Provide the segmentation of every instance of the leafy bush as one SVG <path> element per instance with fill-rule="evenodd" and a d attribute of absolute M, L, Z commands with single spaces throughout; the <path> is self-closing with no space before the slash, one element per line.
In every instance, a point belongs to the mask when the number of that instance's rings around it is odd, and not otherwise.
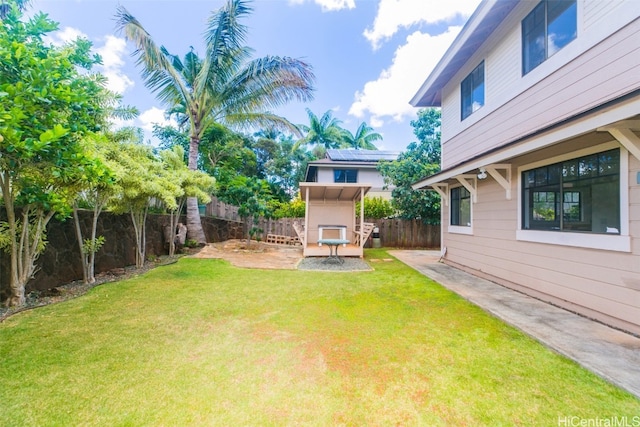
<path fill-rule="evenodd" d="M 364 217 L 367 219 L 380 219 L 389 217 L 395 215 L 395 210 L 390 201 L 379 196 L 377 197 L 365 197 L 364 202 Z M 356 212 L 359 213 L 360 211 L 360 202 L 357 202 L 356 208 Z"/>
<path fill-rule="evenodd" d="M 298 197 L 291 201 L 283 203 L 279 202 L 275 208 L 273 216 L 275 219 L 286 218 L 300 218 L 305 216 L 305 202 Z"/>

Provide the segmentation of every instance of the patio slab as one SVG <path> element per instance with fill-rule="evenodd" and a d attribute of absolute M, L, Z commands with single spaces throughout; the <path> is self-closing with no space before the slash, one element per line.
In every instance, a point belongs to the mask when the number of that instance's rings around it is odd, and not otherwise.
<path fill-rule="evenodd" d="M 432 279 L 488 312 L 522 331 L 556 352 L 569 358 L 605 379 L 640 398 L 640 338 L 610 327 L 492 282 L 439 262 L 440 251 L 412 250 L 390 250 L 389 254 L 428 277 Z"/>

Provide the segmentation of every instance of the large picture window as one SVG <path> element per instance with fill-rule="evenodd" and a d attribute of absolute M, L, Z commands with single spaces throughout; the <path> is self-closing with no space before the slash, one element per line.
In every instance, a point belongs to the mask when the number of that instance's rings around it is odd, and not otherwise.
<path fill-rule="evenodd" d="M 357 169 L 334 169 L 334 183 L 357 183 Z"/>
<path fill-rule="evenodd" d="M 483 61 L 461 82 L 461 119 L 463 120 L 484 105 L 485 94 L 484 61 Z"/>
<path fill-rule="evenodd" d="M 451 217 L 450 224 L 456 226 L 464 226 L 471 227 L 471 200 L 469 191 L 463 187 L 456 187 L 451 189 L 450 199 L 451 213 Z"/>
<path fill-rule="evenodd" d="M 620 149 L 614 149 L 529 170 L 522 173 L 523 196 L 522 200 L 523 208 L 522 229 L 537 230 L 549 230 L 606 234 L 620 234 Z"/>
<path fill-rule="evenodd" d="M 542 0 L 522 22 L 523 64 L 523 75 L 528 73 L 569 43 L 577 37 L 577 9 L 576 0 Z"/>

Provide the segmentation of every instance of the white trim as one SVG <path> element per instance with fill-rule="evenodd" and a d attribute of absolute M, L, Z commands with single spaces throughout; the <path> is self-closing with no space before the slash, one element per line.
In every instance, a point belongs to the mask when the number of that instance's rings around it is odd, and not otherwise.
<path fill-rule="evenodd" d="M 518 202 L 517 206 L 518 222 L 518 228 L 516 232 L 516 240 L 558 245 L 580 247 L 623 252 L 631 252 L 631 240 L 629 234 L 629 152 L 616 141 L 612 141 L 592 147 L 575 151 L 518 167 Z M 591 233 L 584 233 L 538 230 L 522 230 L 522 172 L 539 167 L 609 150 L 615 148 L 620 149 L 620 231 L 620 235 L 611 235 Z"/>
<path fill-rule="evenodd" d="M 563 232 L 557 231 L 525 230 L 516 230 L 516 240 L 548 244 L 605 250 L 624 252 L 631 252 L 631 241 L 630 236 L 582 233 Z"/>
<path fill-rule="evenodd" d="M 449 187 L 447 183 L 436 183 L 431 186 L 440 196 L 442 201 L 443 201 L 445 206 L 449 206 L 449 196 L 448 192 L 449 190 L 448 186 Z"/>
<path fill-rule="evenodd" d="M 452 216 L 450 211 L 452 209 L 449 205 L 448 212 L 448 217 L 449 219 L 447 227 L 447 232 L 453 234 L 458 234 L 473 235 L 473 208 L 474 204 L 472 201 L 474 196 L 471 196 L 469 206 L 469 218 L 470 224 L 469 226 L 457 225 L 452 225 L 451 220 Z M 449 187 L 449 199 L 450 197 L 450 193 L 453 189 L 462 187 L 466 188 L 466 186 L 457 186 Z M 443 207 L 441 205 L 441 211 L 443 211 Z"/>
<path fill-rule="evenodd" d="M 489 165 L 484 168 L 496 181 L 506 192 L 506 199 L 511 201 L 511 189 L 512 175 L 511 164 L 492 164 L 494 165 Z M 499 171 L 498 173 L 498 169 L 505 170 L 505 177 Z"/>
<path fill-rule="evenodd" d="M 464 175 L 459 175 L 455 177 L 460 184 L 466 188 L 469 192 L 473 203 L 477 203 L 477 176 L 472 174 L 462 174 Z"/>
<path fill-rule="evenodd" d="M 601 131 L 608 132 L 624 147 L 635 157 L 640 161 L 640 138 L 633 130 L 640 130 L 640 120 L 624 120 L 619 122 L 614 123 L 609 126 L 598 128 L 597 131 Z"/>
<path fill-rule="evenodd" d="M 454 234 L 458 234 L 473 235 L 473 227 L 471 226 L 461 226 L 449 225 L 447 231 L 449 233 Z"/>

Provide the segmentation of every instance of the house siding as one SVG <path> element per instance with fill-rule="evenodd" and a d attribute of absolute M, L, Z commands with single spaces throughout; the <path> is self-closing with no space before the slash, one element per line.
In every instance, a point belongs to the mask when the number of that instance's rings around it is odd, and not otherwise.
<path fill-rule="evenodd" d="M 593 27 L 602 25 L 603 20 L 610 18 L 611 14 L 621 9 L 628 0 L 611 0 L 603 1 L 587 1 L 583 3 L 583 14 L 584 30 L 588 31 Z"/>
<path fill-rule="evenodd" d="M 636 175 L 640 170 L 640 161 L 629 155 L 629 182 L 631 253 L 626 253 L 585 248 L 520 241 L 515 237 L 518 227 L 518 190 L 517 167 L 536 159 L 541 160 L 547 159 L 561 151 L 557 146 L 534 155 L 525 156 L 512 162 L 513 179 L 511 188 L 512 200 L 507 200 L 505 190 L 492 179 L 478 181 L 478 200 L 472 207 L 473 235 L 466 235 L 444 232 L 443 245 L 447 247 L 446 262 L 545 300 L 632 332 L 640 334 L 640 226 L 640 189 L 636 184 Z M 443 221 L 449 222 L 449 212 L 443 211 Z"/>
<path fill-rule="evenodd" d="M 379 195 L 386 195 L 386 197 L 390 197 L 390 190 L 383 190 L 384 183 L 384 179 L 380 173 L 374 168 L 369 168 L 367 169 L 353 165 L 343 165 L 340 164 L 336 165 L 332 165 L 329 167 L 319 167 L 318 169 L 317 182 L 322 183 L 334 183 L 334 169 L 358 169 L 357 182 L 360 183 L 365 183 L 371 186 L 370 192 L 372 191 Z"/>
<path fill-rule="evenodd" d="M 493 48 L 488 52 L 482 49 L 463 67 L 458 75 L 443 89 L 442 158 L 443 170 L 458 164 L 469 158 L 513 141 L 640 88 L 640 82 L 637 77 L 640 64 L 640 20 L 636 18 L 602 41 L 594 42 L 594 38 L 601 40 L 601 27 L 590 23 L 594 16 L 613 16 L 626 11 L 628 3 L 612 2 L 606 7 L 600 7 L 593 1 L 579 2 L 579 34 L 577 39 L 526 76 L 521 76 L 520 28 L 519 21 L 526 11 L 520 6 L 514 13 L 517 18 L 510 21 L 509 31 L 496 32 L 485 45 Z M 485 105 L 464 121 L 460 120 L 460 98 L 459 83 L 477 63 L 484 58 L 486 68 Z"/>
<path fill-rule="evenodd" d="M 456 176 L 477 173 L 478 168 L 496 164 L 508 164 L 511 169 L 510 200 L 505 189 L 492 177 L 477 181 L 477 199 L 471 207 L 471 227 L 450 227 L 450 206 L 442 205 L 442 244 L 446 249 L 445 262 L 506 286 L 633 333 L 640 334 L 640 172 L 640 160 L 622 147 L 622 142 L 634 153 L 633 140 L 619 142 L 606 129 L 609 125 L 632 129 L 640 137 L 640 8 L 638 2 L 626 0 L 577 0 L 577 38 L 527 74 L 522 76 L 521 20 L 537 5 L 537 1 L 520 1 L 468 60 L 443 87 L 433 75 L 426 80 L 434 84 L 422 93 L 442 92 L 442 172 L 421 182 L 417 186 L 448 182 L 450 187 L 459 185 Z M 620 147 L 621 161 L 620 235 L 521 229 L 521 171 L 610 149 Z M 485 104 L 463 121 L 460 115 L 460 83 L 483 59 L 485 63 Z"/>

